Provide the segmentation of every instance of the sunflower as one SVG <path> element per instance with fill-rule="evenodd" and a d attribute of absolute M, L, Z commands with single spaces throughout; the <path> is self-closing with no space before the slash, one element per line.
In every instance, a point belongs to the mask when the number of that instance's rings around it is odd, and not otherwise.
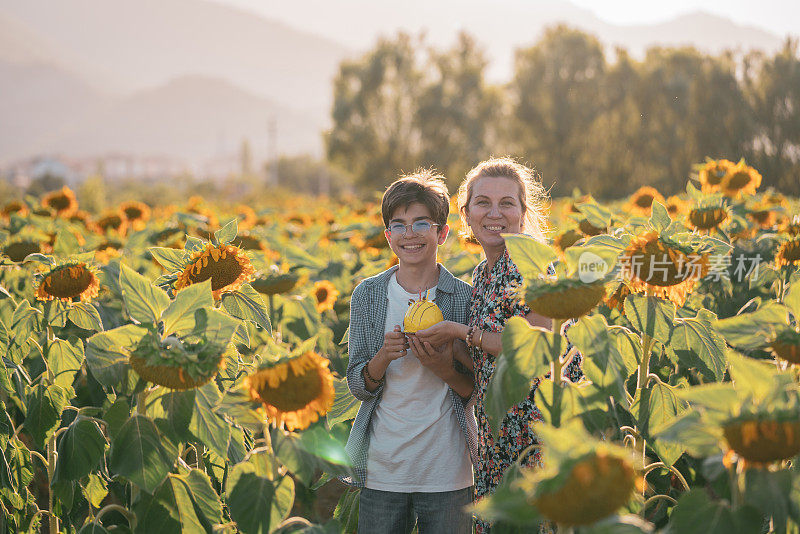
<path fill-rule="evenodd" d="M 85 229 L 91 228 L 92 224 L 91 216 L 88 212 L 79 209 L 72 214 L 69 218 L 69 222 L 83 225 Z"/>
<path fill-rule="evenodd" d="M 293 290 L 300 280 L 300 275 L 293 273 L 281 273 L 277 267 L 266 273 L 259 273 L 251 283 L 252 287 L 260 293 L 268 295 L 285 294 Z"/>
<path fill-rule="evenodd" d="M 674 218 L 677 216 L 687 212 L 688 210 L 688 203 L 676 195 L 672 195 L 666 199 L 665 206 L 670 216 Z"/>
<path fill-rule="evenodd" d="M 770 229 L 778 223 L 778 214 L 775 210 L 773 205 L 770 205 L 763 203 L 756 204 L 748 211 L 747 216 L 759 227 L 763 229 Z"/>
<path fill-rule="evenodd" d="M 558 235 L 553 241 L 553 245 L 562 255 L 566 249 L 574 245 L 578 241 L 583 238 L 583 234 L 575 229 L 570 229 Z"/>
<path fill-rule="evenodd" d="M 800 364 L 800 333 L 790 330 L 780 334 L 769 346 L 776 357 L 794 364 Z"/>
<path fill-rule="evenodd" d="M 571 463 L 565 479 L 543 481 L 532 504 L 547 518 L 565 527 L 591 524 L 612 514 L 626 504 L 635 490 L 643 490 L 644 480 L 638 474 L 629 460 L 616 455 L 609 454 L 601 449 L 587 454 Z"/>
<path fill-rule="evenodd" d="M 647 292 L 655 296 L 668 299 L 678 306 L 682 306 L 688 294 L 698 280 L 707 274 L 709 267 L 707 254 L 697 254 L 675 243 L 669 242 L 653 230 L 633 238 L 621 257 L 624 273 L 630 282 L 630 289 L 634 292 Z"/>
<path fill-rule="evenodd" d="M 304 228 L 310 227 L 313 223 L 312 219 L 308 214 L 304 213 L 295 212 L 288 215 L 286 222 L 298 225 Z"/>
<path fill-rule="evenodd" d="M 614 291 L 609 295 L 603 299 L 604 304 L 611 309 L 616 309 L 620 311 L 624 311 L 624 301 L 627 296 L 631 294 L 631 290 L 625 282 L 620 282 Z"/>
<path fill-rule="evenodd" d="M 252 228 L 257 222 L 258 218 L 254 210 L 251 207 L 241 204 L 236 207 L 235 211 L 238 221 L 238 228 L 241 230 Z"/>
<path fill-rule="evenodd" d="M 73 191 L 64 185 L 61 190 L 49 192 L 42 199 L 42 207 L 53 211 L 57 216 L 68 217 L 78 210 L 78 203 Z"/>
<path fill-rule="evenodd" d="M 719 226 L 728 219 L 729 215 L 727 210 L 722 206 L 709 206 L 705 207 L 699 207 L 693 208 L 689 211 L 687 219 L 688 226 L 694 229 L 707 232 L 718 229 Z"/>
<path fill-rule="evenodd" d="M 2 253 L 14 262 L 17 263 L 21 262 L 30 254 L 48 252 L 52 249 L 48 244 L 42 244 L 32 239 L 19 239 L 6 244 L 2 248 Z"/>
<path fill-rule="evenodd" d="M 786 218 L 783 222 L 780 227 L 780 232 L 788 235 L 794 237 L 800 236 L 800 216 L 796 215 L 791 218 Z"/>
<path fill-rule="evenodd" d="M 27 215 L 29 212 L 28 206 L 24 203 L 20 201 L 11 201 L 4 206 L 2 210 L 2 216 L 5 218 L 9 218 L 11 214 L 15 214 L 23 217 Z"/>
<path fill-rule="evenodd" d="M 141 378 L 155 384 L 176 390 L 186 390 L 198 388 L 211 381 L 221 368 L 225 366 L 224 352 L 221 352 L 218 358 L 210 358 L 202 363 L 203 370 L 196 371 L 192 374 L 179 365 L 155 365 L 148 363 L 147 359 L 139 356 L 134 353 L 129 356 L 129 363 Z M 199 368 L 202 365 L 194 365 Z"/>
<path fill-rule="evenodd" d="M 474 254 L 480 254 L 483 252 L 483 248 L 477 240 L 473 235 L 466 236 L 462 235 L 459 235 L 459 243 L 462 248 L 467 252 Z"/>
<path fill-rule="evenodd" d="M 756 190 L 761 185 L 762 176 L 753 168 L 745 164 L 744 161 L 739 161 L 724 178 L 720 186 L 722 191 L 725 195 L 733 198 L 737 198 L 744 194 L 755 194 Z"/>
<path fill-rule="evenodd" d="M 332 310 L 339 292 L 330 281 L 322 280 L 314 283 L 313 293 L 316 303 L 317 310 L 321 313 L 327 310 Z"/>
<path fill-rule="evenodd" d="M 729 173 L 736 165 L 727 159 L 721 159 L 719 160 L 709 160 L 700 168 L 699 175 L 699 180 L 701 184 L 701 188 L 704 193 L 711 193 L 719 190 L 723 181 Z"/>
<path fill-rule="evenodd" d="M 105 241 L 96 247 L 95 252 L 95 260 L 106 265 L 111 259 L 121 257 L 122 253 L 121 250 L 123 247 L 122 243 L 115 241 Z"/>
<path fill-rule="evenodd" d="M 362 250 L 370 248 L 379 249 L 385 249 L 390 247 L 383 231 L 379 231 L 367 237 L 364 241 L 364 245 L 362 246 Z"/>
<path fill-rule="evenodd" d="M 776 264 L 778 267 L 791 265 L 796 266 L 800 265 L 800 238 L 796 237 L 793 239 L 785 242 L 780 245 L 775 258 Z"/>
<path fill-rule="evenodd" d="M 757 416 L 748 416 L 730 421 L 723 426 L 723 432 L 728 445 L 735 453 L 749 462 L 757 464 L 766 464 L 782 460 L 788 460 L 800 453 L 800 421 L 795 414 L 785 414 L 786 418 L 779 414 L 774 414 L 768 419 Z"/>
<path fill-rule="evenodd" d="M 135 230 L 142 230 L 151 216 L 151 211 L 149 205 L 136 201 L 128 201 L 120 204 L 120 209 L 124 214 L 129 223 L 132 225 Z"/>
<path fill-rule="evenodd" d="M 333 376 L 328 368 L 329 361 L 314 352 L 307 352 L 301 355 L 259 369 L 253 374 L 245 378 L 243 387 L 249 392 L 251 399 L 262 403 L 269 419 L 277 426 L 284 424 L 289 431 L 306 429 L 321 416 L 326 414 L 333 404 L 334 397 Z"/>
<path fill-rule="evenodd" d="M 122 236 L 126 235 L 128 227 L 128 221 L 124 214 L 121 210 L 105 212 L 95 223 L 98 233 L 105 234 L 110 232 Z"/>
<path fill-rule="evenodd" d="M 602 234 L 607 233 L 608 229 L 594 226 L 588 220 L 584 218 L 578 224 L 579 229 L 585 236 L 590 237 Z"/>
<path fill-rule="evenodd" d="M 651 212 L 651 208 L 654 201 L 658 201 L 663 204 L 664 202 L 664 197 L 654 188 L 650 186 L 642 186 L 635 192 L 631 196 L 628 203 L 629 210 L 634 214 L 644 216 L 649 216 Z"/>
<path fill-rule="evenodd" d="M 35 291 L 36 299 L 46 301 L 58 299 L 64 302 L 72 302 L 76 297 L 82 302 L 88 302 L 98 295 L 99 287 L 99 279 L 94 269 L 83 262 L 68 263 L 53 266 L 43 274 Z"/>
<path fill-rule="evenodd" d="M 255 272 L 250 261 L 240 249 L 232 245 L 221 244 L 215 245 L 209 243 L 203 250 L 197 251 L 193 254 L 190 262 L 178 276 L 174 286 L 177 291 L 196 283 L 211 279 L 211 286 L 214 299 L 219 300 L 223 292 L 233 291 L 249 280 Z"/>
<path fill-rule="evenodd" d="M 553 282 L 543 280 L 534 282 L 525 289 L 525 302 L 532 310 L 543 316 L 555 319 L 567 319 L 580 317 L 588 313 L 601 302 L 606 293 L 605 286 L 602 281 L 586 284 L 579 280 L 566 279 Z"/>

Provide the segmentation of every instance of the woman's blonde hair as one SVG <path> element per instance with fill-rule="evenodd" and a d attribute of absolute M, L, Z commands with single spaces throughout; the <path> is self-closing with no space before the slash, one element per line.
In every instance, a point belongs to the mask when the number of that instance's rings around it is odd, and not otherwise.
<path fill-rule="evenodd" d="M 544 243 L 548 229 L 549 196 L 538 175 L 533 169 L 521 164 L 509 157 L 498 157 L 488 159 L 480 163 L 468 172 L 457 193 L 458 209 L 462 225 L 461 236 L 468 239 L 475 239 L 467 220 L 467 208 L 472 197 L 474 183 L 480 178 L 487 177 L 505 177 L 516 181 L 519 186 L 519 199 L 523 209 L 522 232 L 527 234 Z"/>

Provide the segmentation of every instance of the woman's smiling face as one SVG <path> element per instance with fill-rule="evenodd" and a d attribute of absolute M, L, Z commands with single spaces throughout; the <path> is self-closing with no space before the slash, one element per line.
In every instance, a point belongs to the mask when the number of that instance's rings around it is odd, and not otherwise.
<path fill-rule="evenodd" d="M 501 233 L 520 233 L 524 214 L 520 197 L 520 186 L 515 180 L 505 177 L 495 177 L 485 176 L 475 180 L 472 189 L 472 194 L 466 209 L 468 223 L 473 233 L 484 249 L 501 247 L 505 245 Z"/>

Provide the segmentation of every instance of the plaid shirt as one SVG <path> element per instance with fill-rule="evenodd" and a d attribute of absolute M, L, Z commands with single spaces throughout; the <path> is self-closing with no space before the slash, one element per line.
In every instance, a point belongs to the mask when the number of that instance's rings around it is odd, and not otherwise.
<path fill-rule="evenodd" d="M 386 271 L 362 281 L 355 289 L 351 297 L 348 350 L 349 360 L 347 371 L 347 380 L 350 391 L 361 403 L 347 442 L 346 449 L 353 463 L 353 477 L 344 477 L 341 481 L 363 488 L 367 475 L 366 469 L 371 418 L 383 392 L 383 384 L 371 392 L 366 389 L 362 369 L 383 345 L 388 301 L 388 281 L 398 266 L 394 266 Z M 445 320 L 466 324 L 472 289 L 470 285 L 454 277 L 443 265 L 439 264 L 440 274 L 434 301 L 441 310 Z M 468 401 L 462 398 L 451 388 L 449 392 L 457 419 L 464 435 L 473 465 L 477 457 L 477 426 L 474 414 L 475 393 Z"/>

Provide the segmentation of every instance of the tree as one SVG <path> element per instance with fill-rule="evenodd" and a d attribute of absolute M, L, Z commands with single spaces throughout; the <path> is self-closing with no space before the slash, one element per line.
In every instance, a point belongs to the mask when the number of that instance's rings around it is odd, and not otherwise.
<path fill-rule="evenodd" d="M 393 40 L 381 39 L 375 49 L 358 60 L 343 62 L 334 83 L 333 126 L 326 136 L 327 156 L 330 162 L 352 174 L 357 184 L 369 188 L 380 188 L 394 180 L 400 172 L 413 170 L 420 165 L 421 134 L 417 123 L 417 104 L 422 90 L 424 74 L 417 61 L 417 51 L 410 36 L 401 33 Z"/>
<path fill-rule="evenodd" d="M 484 73 L 488 63 L 483 52 L 469 35 L 461 33 L 454 47 L 444 52 L 429 50 L 428 71 L 428 82 L 423 90 L 418 103 L 417 120 L 422 140 L 420 160 L 423 166 L 432 166 L 444 174 L 451 186 L 457 186 L 471 167 L 499 146 L 497 141 L 502 102 L 500 88 L 486 84 Z"/>
<path fill-rule="evenodd" d="M 606 65 L 603 48 L 597 39 L 580 31 L 561 25 L 546 30 L 542 39 L 535 46 L 516 52 L 514 76 L 509 86 L 512 103 L 511 127 L 509 131 L 508 146 L 516 146 L 515 152 L 526 159 L 530 157 L 547 182 L 555 182 L 554 192 L 564 193 L 572 189 L 584 174 L 585 170 L 576 166 L 584 149 L 587 139 L 587 132 L 600 110 L 595 102 L 603 81 Z"/>

